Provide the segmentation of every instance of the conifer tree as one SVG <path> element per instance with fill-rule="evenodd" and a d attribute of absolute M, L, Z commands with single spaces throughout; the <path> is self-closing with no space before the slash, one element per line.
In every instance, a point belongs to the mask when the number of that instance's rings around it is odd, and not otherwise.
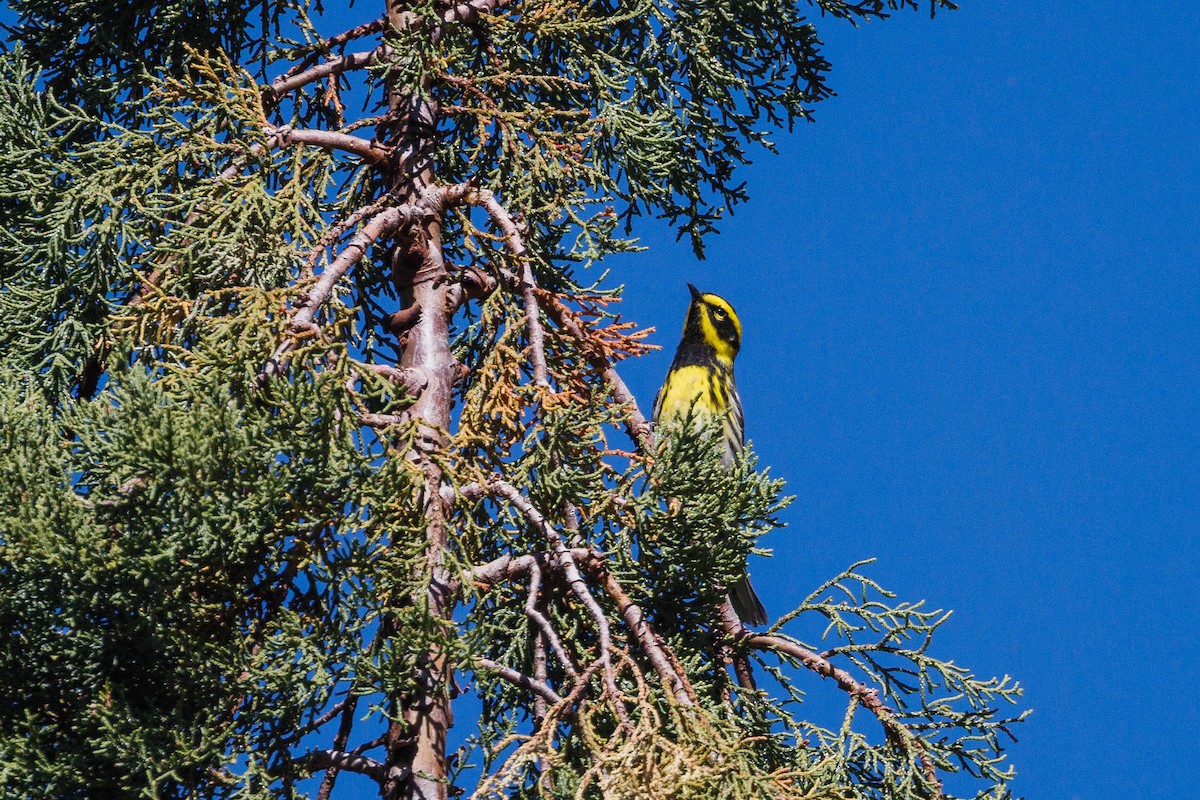
<path fill-rule="evenodd" d="M 1009 678 L 981 679 L 941 654 L 934 635 L 949 614 L 893 598 L 856 563 L 762 633 L 744 628 L 723 600 L 759 534 L 777 524 L 784 488 L 747 454 L 725 469 L 711 437 L 688 426 L 659 441 L 617 368 L 647 350 L 643 331 L 618 318 L 619 296 L 593 274 L 603 257 L 634 248 L 628 237 L 644 214 L 666 218 L 702 254 L 705 237 L 744 196 L 736 171 L 771 128 L 791 127 L 829 92 L 816 26 L 883 18 L 917 0 L 591 0 L 363 0 L 336 13 L 308 0 L 172 0 L 107 4 L 68 0 L 15 0 L 0 76 L 0 510 L 0 792 L 5 797 L 444 798 L 854 798 L 1009 797 L 1003 747 L 1020 690 Z M 461 748 L 447 743 L 455 712 L 472 695 L 482 710 L 456 719 L 473 732 Z"/>

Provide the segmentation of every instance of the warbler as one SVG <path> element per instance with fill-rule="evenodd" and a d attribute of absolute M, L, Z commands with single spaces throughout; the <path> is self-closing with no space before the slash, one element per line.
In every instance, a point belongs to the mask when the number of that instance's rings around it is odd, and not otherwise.
<path fill-rule="evenodd" d="M 716 418 L 720 421 L 725 450 L 722 460 L 727 468 L 744 446 L 744 413 L 734 378 L 734 361 L 741 347 L 742 329 L 740 321 L 730 303 L 718 295 L 701 292 L 688 283 L 692 298 L 688 310 L 681 340 L 669 371 L 655 399 L 653 417 L 657 429 L 673 418 L 686 416 L 690 411 L 698 421 Z M 743 622 L 757 626 L 767 623 L 766 612 L 749 581 L 748 575 L 744 576 L 730 587 L 729 595 L 734 609 Z"/>

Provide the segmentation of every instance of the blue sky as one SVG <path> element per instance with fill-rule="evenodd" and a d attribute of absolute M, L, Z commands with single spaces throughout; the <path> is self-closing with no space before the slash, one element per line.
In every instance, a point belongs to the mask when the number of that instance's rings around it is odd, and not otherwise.
<path fill-rule="evenodd" d="M 860 557 L 878 557 L 872 573 L 900 595 L 956 610 L 938 650 L 982 674 L 1013 674 L 1027 687 L 1026 703 L 1036 710 L 1010 751 L 1019 773 L 1013 789 L 1028 798 L 1175 798 L 1195 794 L 1190 766 L 1200 760 L 1196 629 L 1200 621 L 1200 473 L 1200 56 L 1200 3 L 968 3 L 958 13 L 906 14 L 856 29 L 832 20 L 818 21 L 838 96 L 817 106 L 817 122 L 778 136 L 780 156 L 764 154 L 744 174 L 752 198 L 710 243 L 708 261 L 698 262 L 665 231 L 647 227 L 643 240 L 652 251 L 617 263 L 614 279 L 627 284 L 625 314 L 658 330 L 663 351 L 623 367 L 633 389 L 648 404 L 670 361 L 687 299 L 686 280 L 727 297 L 740 312 L 746 332 L 737 372 L 750 436 L 763 462 L 788 481 L 797 501 L 786 514 L 790 527 L 766 537 L 776 556 L 751 568 L 770 612 L 781 614 L 823 579 Z"/>

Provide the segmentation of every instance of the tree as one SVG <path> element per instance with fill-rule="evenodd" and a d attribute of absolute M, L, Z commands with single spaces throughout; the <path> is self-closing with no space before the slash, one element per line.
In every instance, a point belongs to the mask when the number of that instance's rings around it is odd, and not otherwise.
<path fill-rule="evenodd" d="M 567 0 L 445 0 L 355 7 L 358 25 L 328 38 L 317 33 L 322 6 L 286 0 L 104 4 L 18 0 L 0 87 L 2 382 L 0 618 L 7 634 L 0 656 L 0 783 L 6 796 L 329 797 L 340 772 L 366 776 L 386 798 L 442 798 L 467 788 L 470 757 L 482 759 L 477 797 L 868 797 L 1009 796 L 1000 736 L 1025 715 L 997 709 L 1021 694 L 1009 678 L 984 680 L 933 653 L 932 637 L 948 614 L 894 599 L 854 564 L 763 634 L 744 628 L 724 603 L 724 589 L 787 499 L 749 453 L 727 470 L 703 430 L 658 441 L 615 366 L 646 351 L 643 333 L 617 317 L 617 293 L 588 281 L 586 268 L 633 245 L 626 237 L 642 214 L 662 215 L 702 253 L 704 237 L 744 196 L 734 172 L 767 126 L 792 126 L 829 92 L 817 33 L 806 12 L 853 22 L 916 6 L 915 0 L 773 4 L 761 0 L 616 3 Z M 452 712 L 461 693 L 476 693 L 482 709 L 470 748 L 447 752 Z M 826 724 L 806 714 L 802 687 L 844 695 L 845 716 Z"/>

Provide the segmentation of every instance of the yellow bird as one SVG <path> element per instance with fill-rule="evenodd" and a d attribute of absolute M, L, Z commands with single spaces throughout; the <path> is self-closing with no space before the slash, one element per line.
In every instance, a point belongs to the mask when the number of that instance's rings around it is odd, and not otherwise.
<path fill-rule="evenodd" d="M 744 415 L 734 378 L 734 362 L 741 345 L 742 329 L 740 321 L 731 305 L 718 295 L 701 292 L 689 283 L 692 298 L 685 322 L 682 337 L 669 372 L 655 399 L 653 417 L 657 429 L 672 418 L 683 417 L 691 411 L 697 420 L 719 419 L 721 425 L 725 449 L 723 463 L 728 467 L 744 445 Z M 747 574 L 730 588 L 730 598 L 735 611 L 744 623 L 757 626 L 767 624 L 766 612 L 749 581 Z"/>

